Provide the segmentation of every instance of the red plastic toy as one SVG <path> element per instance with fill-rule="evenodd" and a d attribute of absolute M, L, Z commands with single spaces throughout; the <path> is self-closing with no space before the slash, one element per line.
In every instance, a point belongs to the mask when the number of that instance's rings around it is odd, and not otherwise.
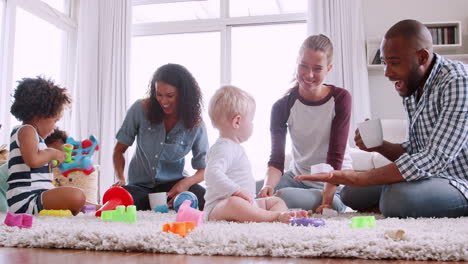
<path fill-rule="evenodd" d="M 104 211 L 115 210 L 117 206 L 122 205 L 126 206 L 133 205 L 135 204 L 131 195 L 128 191 L 121 187 L 113 187 L 108 190 L 104 193 L 103 200 L 103 205 L 97 212 L 96 210 L 95 216 L 99 217 L 101 216 L 101 212 Z"/>

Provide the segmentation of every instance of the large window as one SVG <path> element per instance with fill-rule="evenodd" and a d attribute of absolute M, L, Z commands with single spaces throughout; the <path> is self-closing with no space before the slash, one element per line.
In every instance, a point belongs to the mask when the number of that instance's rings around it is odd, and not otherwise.
<path fill-rule="evenodd" d="M 69 13 L 67 9 L 67 5 L 69 1 L 70 0 L 41 0 L 44 2 L 55 9 L 62 12 L 62 13 L 67 14 Z"/>
<path fill-rule="evenodd" d="M 143 97 L 152 74 L 158 66 L 170 62 L 183 64 L 191 71 L 199 82 L 203 93 L 205 105 L 204 117 L 211 145 L 218 136 L 218 131 L 213 129 L 207 113 L 207 105 L 215 90 L 223 84 L 233 84 L 249 92 L 256 98 L 257 110 L 254 122 L 254 134 L 244 145 L 252 165 L 254 175 L 256 179 L 262 179 L 265 173 L 270 150 L 269 123 L 272 104 L 282 96 L 290 86 L 293 76 L 299 47 L 306 35 L 306 16 L 307 0 L 257 0 L 253 1 L 239 0 L 178 1 L 171 3 L 154 3 L 168 1 L 154 0 L 152 4 L 144 4 L 152 1 L 134 0 L 131 78 L 131 101 Z M 190 171 L 190 161 L 185 168 Z"/>
<path fill-rule="evenodd" d="M 219 10 L 220 4 L 219 0 L 207 0 L 203 1 L 192 1 L 156 4 L 136 5 L 133 8 L 133 23 L 145 23 L 154 22 L 175 21 L 192 20 L 203 19 L 218 18 L 220 17 Z"/>
<path fill-rule="evenodd" d="M 232 83 L 246 90 L 254 96 L 257 106 L 254 121 L 254 132 L 251 138 L 244 144 L 252 165 L 256 178 L 263 178 L 265 173 L 270 153 L 270 144 L 269 129 L 271 108 L 275 101 L 282 97 L 291 86 L 299 49 L 306 33 L 306 23 L 297 24 L 270 25 L 262 26 L 238 27 L 232 29 Z M 286 148 L 287 152 L 291 148 Z"/>
<path fill-rule="evenodd" d="M 17 8 L 16 17 L 15 43 L 13 69 L 13 90 L 16 86 L 18 81 L 26 77 L 35 77 L 39 75 L 53 80 L 57 83 L 61 83 L 61 58 L 62 40 L 64 32 L 56 27 L 20 8 Z M 11 124 L 14 126 L 19 122 L 12 116 Z"/>
<path fill-rule="evenodd" d="M 0 98 L 0 104 L 3 108 L 0 112 L 0 119 L 3 124 L 0 134 L 0 142 L 9 142 L 9 135 L 12 127 L 20 123 L 9 113 L 11 102 L 11 95 L 16 87 L 19 80 L 26 77 L 35 77 L 39 75 L 53 80 L 62 86 L 74 82 L 66 78 L 71 75 L 69 65 L 73 65 L 73 46 L 69 41 L 71 36 L 76 33 L 76 22 L 70 18 L 70 0 L 45 0 L 41 1 L 35 0 L 9 1 L 0 0 L 0 15 L 0 21 L 4 22 L 1 33 L 1 49 Z"/>
<path fill-rule="evenodd" d="M 246 0 L 233 0 L 229 2 L 230 17 L 252 16 L 269 15 L 281 14 L 296 13 L 305 12 L 307 5 L 307 0 Z"/>
<path fill-rule="evenodd" d="M 0 0 L 0 71 L 1 69 L 1 61 L 3 60 L 2 43 L 3 38 L 4 18 L 4 9 L 5 5 L 4 0 Z M 0 75 L 1 77 L 1 73 Z"/>
<path fill-rule="evenodd" d="M 220 38 L 220 34 L 216 32 L 202 33 L 178 34 L 152 36 L 138 37 L 133 38 L 132 43 L 131 74 L 131 90 L 130 92 L 131 102 L 146 96 L 148 90 L 148 86 L 153 74 L 158 67 L 168 63 L 176 63 L 185 66 L 194 76 L 198 82 L 203 92 L 210 90 L 216 89 L 220 82 L 220 49 L 219 44 Z M 205 100 L 210 97 L 204 93 Z"/>

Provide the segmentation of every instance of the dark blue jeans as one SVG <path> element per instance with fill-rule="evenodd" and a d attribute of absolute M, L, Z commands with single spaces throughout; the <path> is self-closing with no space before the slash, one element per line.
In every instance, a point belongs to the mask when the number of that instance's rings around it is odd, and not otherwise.
<path fill-rule="evenodd" d="M 468 201 L 462 193 L 448 182 L 449 180 L 441 178 L 433 178 L 418 181 L 402 182 L 393 184 L 359 187 L 345 186 L 341 191 L 341 198 L 344 204 L 355 210 L 363 210 L 378 207 L 385 217 L 398 217 L 402 218 L 411 217 L 455 217 L 468 216 Z"/>
<path fill-rule="evenodd" d="M 132 195 L 137 210 L 153 210 L 150 206 L 148 195 L 149 193 L 164 192 L 168 192 L 179 180 L 175 181 L 169 182 L 162 184 L 157 185 L 153 188 L 149 188 L 141 185 L 130 185 L 121 186 L 124 188 Z M 190 186 L 189 191 L 193 193 L 197 196 L 199 210 L 202 211 L 204 207 L 205 202 L 204 198 L 205 192 L 205 188 L 198 184 Z"/>
<path fill-rule="evenodd" d="M 278 197 L 282 198 L 285 202 L 288 208 L 300 208 L 304 210 L 311 210 L 315 211 L 321 204 L 322 200 L 322 191 L 323 187 L 313 187 L 306 185 L 302 182 L 293 179 L 295 176 L 290 169 L 284 173 L 281 177 L 280 181 L 276 187 L 275 186 L 275 191 L 280 190 L 280 194 Z M 346 206 L 342 202 L 340 198 L 340 188 L 338 188 L 334 196 L 332 204 L 333 209 L 339 212 L 343 212 L 346 210 Z M 263 185 L 263 181 L 261 182 L 257 182 L 257 194 Z"/>

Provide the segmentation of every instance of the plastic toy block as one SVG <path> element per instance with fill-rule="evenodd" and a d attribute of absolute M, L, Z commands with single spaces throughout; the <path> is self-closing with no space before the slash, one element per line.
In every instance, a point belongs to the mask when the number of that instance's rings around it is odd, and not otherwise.
<path fill-rule="evenodd" d="M 39 216 L 52 216 L 61 217 L 68 216 L 72 216 L 72 214 L 70 210 L 42 210 L 39 212 Z"/>
<path fill-rule="evenodd" d="M 85 214 L 89 213 L 93 213 L 96 212 L 96 206 L 92 205 L 84 205 L 82 209 L 81 208 L 81 212 Z"/>
<path fill-rule="evenodd" d="M 169 211 L 169 207 L 166 205 L 158 205 L 160 206 L 155 206 L 154 210 L 155 212 L 164 213 L 168 213 Z"/>
<path fill-rule="evenodd" d="M 92 135 L 89 138 L 82 141 L 76 141 L 72 138 L 68 138 L 65 145 L 63 146 L 63 150 L 66 154 L 66 160 L 58 166 L 63 176 L 66 177 L 71 173 L 78 171 L 83 171 L 87 175 L 91 174 L 95 170 L 91 160 L 94 151 L 99 150 L 98 140 Z M 57 165 L 57 162 L 52 161 Z"/>
<path fill-rule="evenodd" d="M 136 222 L 136 207 L 135 205 L 131 205 L 126 207 L 121 205 L 122 206 L 117 206 L 115 210 L 102 211 L 101 218 L 103 220 L 109 220 L 117 222 L 121 222 L 134 223 Z"/>
<path fill-rule="evenodd" d="M 171 222 L 173 223 L 168 223 L 163 226 L 162 231 L 165 232 L 171 232 L 179 235 L 183 237 L 184 237 L 190 232 L 195 229 L 195 222 Z"/>
<path fill-rule="evenodd" d="M 202 224 L 203 223 L 204 213 L 198 210 L 191 207 L 191 205 L 192 201 L 188 200 L 185 200 L 180 206 L 176 216 L 176 222 L 191 222 L 191 221 L 195 222 L 195 225 L 198 226 Z"/>
<path fill-rule="evenodd" d="M 111 210 L 115 210 L 117 206 L 127 206 L 134 205 L 133 199 L 130 193 L 125 189 L 121 187 L 112 187 L 104 193 L 103 200 L 103 204 L 102 206 L 95 214 L 96 217 L 100 217 L 102 212 L 105 211 Z"/>
<path fill-rule="evenodd" d="M 33 218 L 31 215 L 25 214 L 16 214 L 8 212 L 4 221 L 4 224 L 11 227 L 16 226 L 22 228 L 29 228 L 32 226 Z"/>
<path fill-rule="evenodd" d="M 350 228 L 372 228 L 376 227 L 376 223 L 375 218 L 374 216 L 356 216 L 358 217 L 353 217 L 351 220 Z"/>
<path fill-rule="evenodd" d="M 290 219 L 290 225 L 303 226 L 312 226 L 317 227 L 325 225 L 325 221 L 323 219 L 315 218 L 294 218 Z"/>

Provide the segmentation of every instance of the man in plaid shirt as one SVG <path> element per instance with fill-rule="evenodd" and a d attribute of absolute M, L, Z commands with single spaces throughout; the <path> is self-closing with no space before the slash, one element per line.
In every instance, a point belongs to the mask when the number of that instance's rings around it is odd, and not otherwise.
<path fill-rule="evenodd" d="M 327 174 L 305 175 L 296 177 L 297 180 L 313 180 L 347 185 L 341 192 L 342 201 L 355 210 L 364 210 L 378 207 L 385 217 L 453 217 L 468 216 L 468 67 L 462 63 L 445 59 L 433 51 L 431 34 L 423 24 L 414 20 L 403 20 L 391 27 L 386 34 L 381 45 L 381 55 L 385 65 L 385 76 L 394 83 L 396 90 L 403 99 L 403 104 L 407 113 L 408 125 L 408 140 L 401 144 L 395 144 L 385 141 L 381 146 L 368 150 L 363 143 L 359 131 L 356 131 L 355 142 L 361 150 L 378 152 L 394 162 L 386 166 L 365 172 L 356 172 L 351 170 L 337 171 Z"/>

